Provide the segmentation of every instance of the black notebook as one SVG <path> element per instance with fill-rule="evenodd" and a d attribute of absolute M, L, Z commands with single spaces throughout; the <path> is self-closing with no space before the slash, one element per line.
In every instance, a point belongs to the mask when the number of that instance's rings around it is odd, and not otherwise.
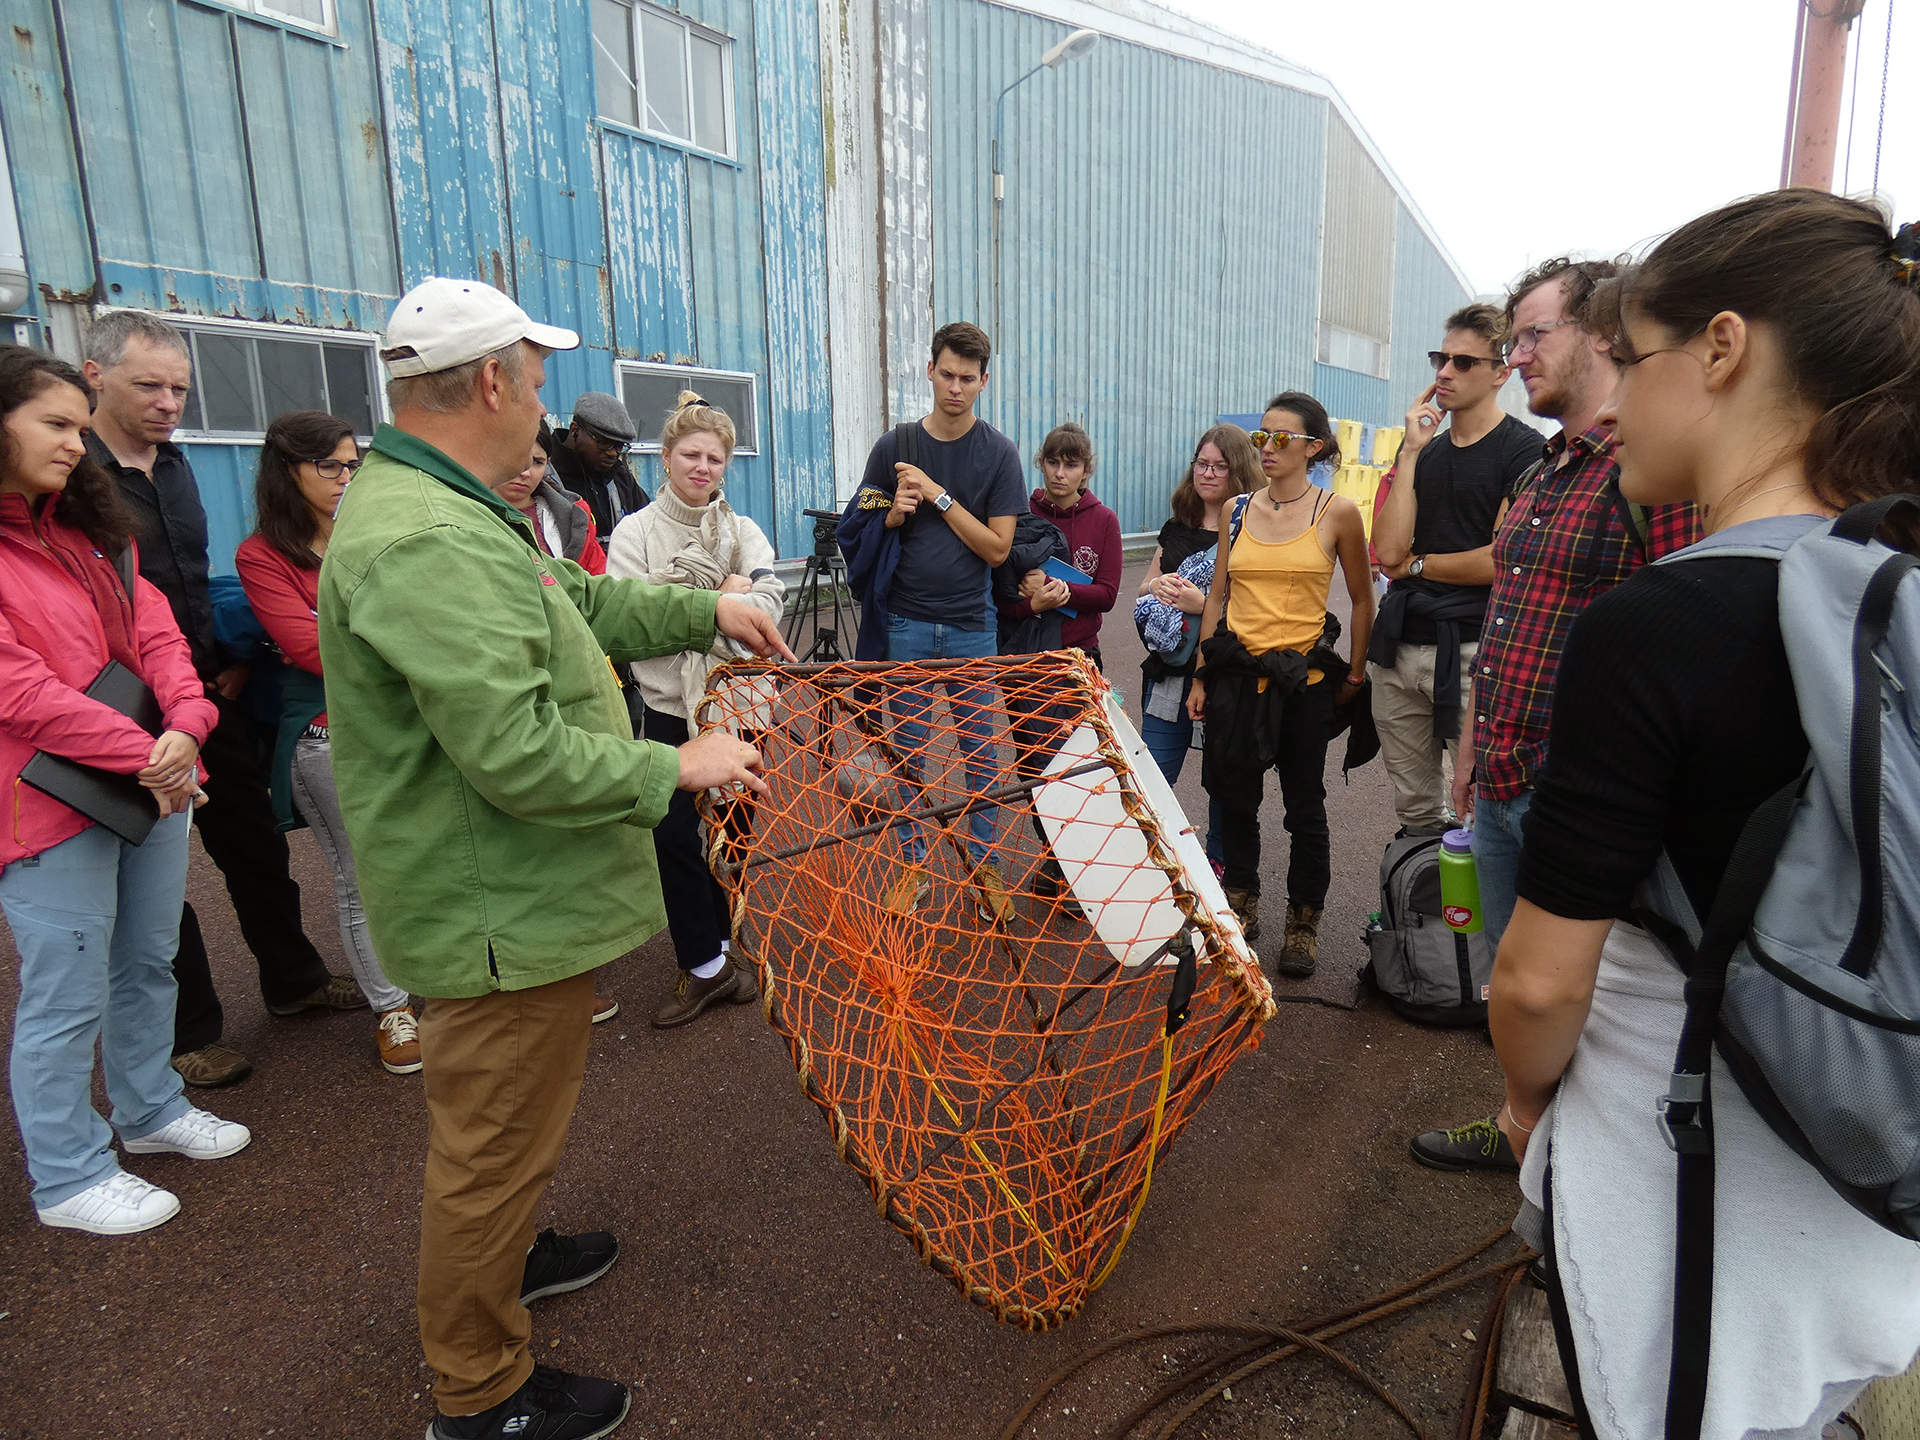
<path fill-rule="evenodd" d="M 159 818 L 159 806 L 152 793 L 132 775 L 119 774 L 41 750 L 21 770 L 19 779 L 84 815 L 131 844 L 142 844 Z M 164 719 L 157 699 L 142 679 L 117 661 L 110 661 L 86 690 L 87 697 L 107 705 L 136 722 L 151 735 L 159 736 Z"/>

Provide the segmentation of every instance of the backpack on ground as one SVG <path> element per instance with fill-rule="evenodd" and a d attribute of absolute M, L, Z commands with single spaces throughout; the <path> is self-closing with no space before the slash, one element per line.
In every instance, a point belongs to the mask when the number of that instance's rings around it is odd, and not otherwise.
<path fill-rule="evenodd" d="M 1700 925 L 1665 854 L 1637 900 L 1636 916 L 1687 972 L 1687 1014 L 1660 1122 L 1678 1156 L 1675 1322 L 1667 1418 L 1667 1440 L 1693 1440 L 1701 1431 L 1709 1358 L 1714 1202 L 1710 1053 L 1716 1046 L 1753 1108 L 1854 1207 L 1896 1235 L 1920 1241 L 1920 585 L 1906 584 L 1920 557 L 1890 548 L 1875 536 L 1896 508 L 1920 519 L 1920 496 L 1894 496 L 1855 506 L 1836 519 L 1783 515 L 1734 527 L 1656 563 L 1731 556 L 1777 560 L 1781 628 L 1810 755 L 1806 771 L 1756 810 L 1737 843 L 1710 916 Z"/>
<path fill-rule="evenodd" d="M 1396 1013 L 1417 1023 L 1453 1027 L 1480 1026 L 1487 1022 L 1487 998 L 1494 955 L 1484 933 L 1460 934 L 1447 926 L 1442 916 L 1439 858 L 1442 836 L 1434 833 L 1398 837 L 1387 845 L 1380 866 L 1380 924 L 1363 932 L 1371 957 L 1362 971 L 1362 982 L 1373 986 Z"/>

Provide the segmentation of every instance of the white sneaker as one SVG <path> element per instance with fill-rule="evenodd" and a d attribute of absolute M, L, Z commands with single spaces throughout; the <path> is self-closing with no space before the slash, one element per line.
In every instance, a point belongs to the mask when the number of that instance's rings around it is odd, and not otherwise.
<path fill-rule="evenodd" d="M 74 1229 L 101 1235 L 131 1234 L 155 1228 L 173 1217 L 181 1208 L 176 1196 L 129 1173 L 118 1170 L 108 1178 L 54 1206 L 36 1211 L 40 1222 L 49 1227 Z"/>
<path fill-rule="evenodd" d="M 224 1121 L 207 1111 L 192 1108 L 173 1122 L 138 1138 L 123 1138 L 122 1147 L 128 1153 L 176 1153 L 195 1160 L 209 1160 L 227 1157 L 246 1147 L 251 1141 L 250 1131 L 240 1123 Z"/>

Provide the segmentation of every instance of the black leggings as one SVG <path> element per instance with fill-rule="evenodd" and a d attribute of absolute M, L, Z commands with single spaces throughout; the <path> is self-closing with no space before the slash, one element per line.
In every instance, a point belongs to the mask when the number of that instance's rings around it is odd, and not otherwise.
<path fill-rule="evenodd" d="M 1330 883 L 1330 835 L 1325 806 L 1324 774 L 1336 683 L 1330 676 L 1285 701 L 1274 767 L 1280 781 L 1285 814 L 1284 825 L 1291 839 L 1286 894 L 1289 902 L 1317 907 L 1323 906 Z M 1260 894 L 1260 813 L 1265 771 L 1226 762 L 1208 795 L 1220 808 L 1225 888 Z"/>
<path fill-rule="evenodd" d="M 725 892 L 711 874 L 700 836 L 695 793 L 676 788 L 666 814 L 653 831 L 655 853 L 668 924 L 678 967 L 687 972 L 718 957 L 722 940 L 730 936 L 731 919 Z M 649 707 L 645 712 L 645 739 L 676 747 L 690 739 L 686 721 Z"/>

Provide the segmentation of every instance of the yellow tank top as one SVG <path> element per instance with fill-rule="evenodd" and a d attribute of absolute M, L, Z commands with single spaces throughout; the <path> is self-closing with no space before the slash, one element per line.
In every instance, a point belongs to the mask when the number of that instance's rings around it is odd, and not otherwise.
<path fill-rule="evenodd" d="M 1307 653 L 1322 634 L 1335 561 L 1323 548 L 1317 530 L 1331 497 L 1323 497 L 1312 522 L 1302 534 L 1283 544 L 1259 541 L 1245 524 L 1229 553 L 1229 627 L 1250 654 L 1258 655 L 1282 648 Z M 1309 685 L 1323 678 L 1319 670 L 1308 671 Z"/>

